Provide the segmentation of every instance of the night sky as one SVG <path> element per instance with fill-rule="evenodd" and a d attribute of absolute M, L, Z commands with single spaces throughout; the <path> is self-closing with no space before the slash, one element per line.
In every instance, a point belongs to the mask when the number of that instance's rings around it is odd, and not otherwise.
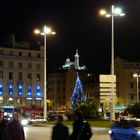
<path fill-rule="evenodd" d="M 134 61 L 140 61 L 140 1 L 138 0 L 113 0 L 115 1 L 107 0 L 38 0 L 23 0 L 17 0 L 19 1 L 11 0 L 6 0 L 0 3 L 0 32 L 4 32 L 15 33 L 16 37 L 16 41 L 25 41 L 34 42 L 43 41 L 42 37 L 36 36 L 33 34 L 33 30 L 38 27 L 38 28 L 42 28 L 43 25 L 47 25 L 51 27 L 57 34 L 54 36 L 48 37 L 47 42 L 48 65 L 48 69 L 50 70 L 57 66 L 59 67 L 64 64 L 67 57 L 70 57 L 73 62 L 74 58 L 74 55 L 77 48 L 79 50 L 80 60 L 80 65 L 85 65 L 96 73 L 109 73 L 110 69 L 111 47 L 111 19 L 109 19 L 99 16 L 99 9 L 104 8 L 110 10 L 113 3 L 116 6 L 121 6 L 126 15 L 125 17 L 115 17 L 115 56 L 119 56 L 126 59 Z"/>

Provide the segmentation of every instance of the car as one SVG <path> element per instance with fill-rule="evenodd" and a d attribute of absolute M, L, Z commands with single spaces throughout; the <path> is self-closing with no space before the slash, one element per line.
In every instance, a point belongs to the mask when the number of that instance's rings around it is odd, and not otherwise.
<path fill-rule="evenodd" d="M 45 117 L 43 116 L 35 116 L 35 117 L 30 119 L 31 122 L 46 122 L 47 121 Z"/>
<path fill-rule="evenodd" d="M 138 128 L 135 128 L 135 126 L 137 123 L 136 121 L 122 120 L 119 122 L 115 122 L 111 128 L 108 132 L 110 134 L 111 140 L 140 140 L 140 132 Z"/>

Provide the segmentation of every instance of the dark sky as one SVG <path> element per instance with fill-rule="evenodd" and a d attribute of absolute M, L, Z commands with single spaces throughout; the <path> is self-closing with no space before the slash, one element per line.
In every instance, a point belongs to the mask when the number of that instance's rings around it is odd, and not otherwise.
<path fill-rule="evenodd" d="M 103 73 L 109 73 L 110 68 L 111 48 L 111 19 L 107 19 L 98 15 L 98 13 L 100 8 L 106 8 L 110 10 L 112 4 L 117 6 L 121 6 L 126 15 L 125 17 L 115 17 L 115 56 L 119 56 L 127 59 L 136 61 L 140 61 L 140 21 L 140 0 L 113 0 L 115 1 L 107 0 L 38 0 L 17 0 L 19 1 L 11 0 L 0 1 L 0 32 L 6 31 L 10 33 L 15 33 L 17 41 L 25 41 L 34 42 L 41 41 L 42 38 L 38 37 L 33 34 L 33 30 L 38 27 L 40 29 L 43 25 L 47 25 L 51 27 L 56 31 L 56 35 L 47 39 L 48 68 L 51 69 L 56 66 L 60 66 L 64 64 L 66 58 L 70 57 L 73 62 L 75 51 L 78 48 L 80 56 L 80 65 L 86 65 L 88 68 L 93 69 L 94 72 Z"/>

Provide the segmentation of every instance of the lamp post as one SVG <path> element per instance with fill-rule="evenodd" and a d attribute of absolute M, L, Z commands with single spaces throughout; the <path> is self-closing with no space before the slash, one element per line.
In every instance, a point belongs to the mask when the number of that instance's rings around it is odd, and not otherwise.
<path fill-rule="evenodd" d="M 136 73 L 132 75 L 134 76 L 133 77 L 137 79 L 137 100 L 135 101 L 139 102 L 139 79 L 140 75 Z"/>
<path fill-rule="evenodd" d="M 108 13 L 105 9 L 100 10 L 100 15 L 105 16 L 107 18 L 111 17 L 111 26 L 112 24 L 111 29 L 111 74 L 113 78 L 114 74 L 114 17 L 117 16 L 123 16 L 125 15 L 120 8 L 114 7 L 114 5 L 112 5 L 111 8 L 111 12 Z M 113 81 L 112 83 L 112 103 L 110 113 L 112 121 L 113 120 L 115 119 L 115 115 L 114 108 L 115 104 L 114 106 L 115 103 L 114 102 L 114 92 L 115 94 L 114 90 Z"/>
<path fill-rule="evenodd" d="M 39 34 L 44 36 L 44 117 L 47 118 L 47 92 L 46 88 L 47 82 L 47 74 L 46 69 L 47 71 L 46 60 L 46 47 L 47 41 L 46 43 L 47 39 L 47 36 L 50 35 L 55 35 L 56 33 L 51 30 L 52 29 L 46 26 L 44 26 L 43 29 L 43 31 L 38 30 L 40 29 L 35 29 L 34 32 L 35 34 Z"/>

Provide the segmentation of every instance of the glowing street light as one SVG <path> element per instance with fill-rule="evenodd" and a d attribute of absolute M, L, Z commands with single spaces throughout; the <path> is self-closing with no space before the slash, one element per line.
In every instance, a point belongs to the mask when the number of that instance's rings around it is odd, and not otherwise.
<path fill-rule="evenodd" d="M 40 29 L 35 29 L 34 32 L 35 34 L 39 34 L 44 36 L 44 116 L 47 120 L 47 95 L 46 86 L 47 80 L 46 79 L 47 75 L 46 68 L 47 70 L 46 63 L 46 46 L 47 36 L 50 35 L 55 35 L 56 33 L 51 30 L 52 29 L 46 26 L 44 26 L 43 29 L 43 31 L 38 30 Z"/>
<path fill-rule="evenodd" d="M 137 100 L 135 101 L 139 102 L 139 79 L 140 75 L 136 73 L 132 75 L 134 76 L 133 77 L 137 79 Z"/>
<path fill-rule="evenodd" d="M 122 9 L 115 7 L 113 6 L 115 5 L 112 5 L 111 10 L 111 12 L 108 12 L 104 9 L 100 10 L 100 12 L 99 12 L 101 16 L 103 16 L 107 18 L 111 17 L 112 19 L 112 28 L 111 43 L 111 75 L 114 75 L 114 17 L 117 16 L 123 16 L 126 14 L 122 12 Z M 112 84 L 112 107 L 110 113 L 111 111 L 111 119 L 114 120 L 115 119 L 114 104 L 114 93 L 113 82 Z"/>

